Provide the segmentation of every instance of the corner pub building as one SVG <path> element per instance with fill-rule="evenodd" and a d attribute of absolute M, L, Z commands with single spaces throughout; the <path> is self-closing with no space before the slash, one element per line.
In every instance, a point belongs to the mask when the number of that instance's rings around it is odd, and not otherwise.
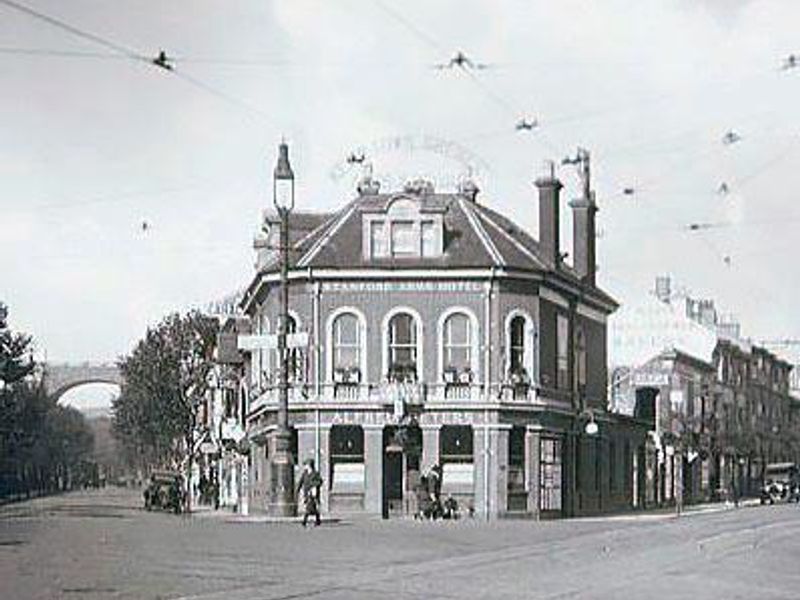
<path fill-rule="evenodd" d="M 290 352 L 289 416 L 295 464 L 314 458 L 323 477 L 322 512 L 397 516 L 415 513 L 415 487 L 421 474 L 436 463 L 443 467 L 443 496 L 453 495 L 463 512 L 489 517 L 516 515 L 537 518 L 593 514 L 637 507 L 647 427 L 630 418 L 607 412 L 606 320 L 617 304 L 595 285 L 595 204 L 592 192 L 572 202 L 575 242 L 573 267 L 564 262 L 559 243 L 560 182 L 552 174 L 537 180 L 541 234 L 538 241 L 506 218 L 481 203 L 474 183 L 464 182 L 456 193 L 439 193 L 426 181 L 414 181 L 397 193 L 381 193 L 378 182 L 368 177 L 359 182 L 357 197 L 333 214 L 292 213 L 289 220 L 289 333 L 296 333 Z M 251 345 L 245 359 L 248 384 L 247 430 L 250 443 L 250 510 L 263 510 L 269 501 L 270 463 L 279 408 L 276 350 Z M 257 241 L 258 269 L 241 302 L 255 336 L 276 332 L 281 308 L 277 222 L 267 213 L 263 238 Z"/>

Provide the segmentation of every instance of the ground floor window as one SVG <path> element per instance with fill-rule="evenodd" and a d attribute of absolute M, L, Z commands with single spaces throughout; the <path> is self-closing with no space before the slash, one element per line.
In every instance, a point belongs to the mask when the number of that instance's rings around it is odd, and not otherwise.
<path fill-rule="evenodd" d="M 463 493 L 468 493 L 472 491 L 474 484 L 473 445 L 473 431 L 470 425 L 444 425 L 440 431 L 440 459 L 443 469 L 443 488 L 446 492 Z"/>
<path fill-rule="evenodd" d="M 525 439 L 526 431 L 524 427 L 519 426 L 515 426 L 510 430 L 509 437 L 509 456 L 508 479 L 508 487 L 509 491 L 525 491 Z"/>
<path fill-rule="evenodd" d="M 460 463 L 473 462 L 473 436 L 472 427 L 468 425 L 443 425 L 440 431 L 440 457 L 442 463 Z"/>
<path fill-rule="evenodd" d="M 562 440 L 553 438 L 541 438 L 540 443 L 540 496 L 539 507 L 541 511 L 560 511 L 562 507 Z"/>
<path fill-rule="evenodd" d="M 331 488 L 334 492 L 347 493 L 356 493 L 363 492 L 364 486 L 364 439 L 363 430 L 360 426 L 350 425 L 337 425 L 331 427 L 330 438 Z"/>

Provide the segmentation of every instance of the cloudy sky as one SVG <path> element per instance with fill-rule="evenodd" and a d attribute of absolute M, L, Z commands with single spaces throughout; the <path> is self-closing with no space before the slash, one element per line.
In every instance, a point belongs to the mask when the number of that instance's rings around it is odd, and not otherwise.
<path fill-rule="evenodd" d="M 796 189 L 800 180 L 800 68 L 781 70 L 782 60 L 800 52 L 800 4 L 787 0 L 654 0 L 451 2 L 380 0 L 173 1 L 15 0 L 145 57 L 162 50 L 175 59 L 173 72 L 118 53 L 7 6 L 0 1 L 0 298 L 10 306 L 12 326 L 34 333 L 39 347 L 52 360 L 112 360 L 129 350 L 148 325 L 170 311 L 200 305 L 246 284 L 253 271 L 251 246 L 261 210 L 270 205 L 270 174 L 281 135 L 287 137 L 298 182 L 297 206 L 306 210 L 332 210 L 352 195 L 356 171 L 342 164 L 349 153 L 364 148 L 386 188 L 419 173 L 446 188 L 472 168 L 482 190 L 480 199 L 536 232 L 534 180 L 548 158 L 559 161 L 581 144 L 592 152 L 602 237 L 599 243 L 600 282 L 621 300 L 647 292 L 656 273 L 668 273 L 698 296 L 714 297 L 722 310 L 740 317 L 746 334 L 756 339 L 800 337 L 800 279 L 794 239 L 800 220 Z M 471 71 L 435 69 L 459 50 L 488 68 Z M 578 193 L 575 172 L 562 167 L 567 197 Z M 521 117 L 539 120 L 538 130 L 517 132 L 514 126 Z M 729 130 L 742 139 L 734 144 L 722 143 Z M 571 223 L 567 214 L 564 237 L 569 251 Z M 714 226 L 691 231 L 691 223 Z M 730 193 L 717 193 L 723 181 Z"/>

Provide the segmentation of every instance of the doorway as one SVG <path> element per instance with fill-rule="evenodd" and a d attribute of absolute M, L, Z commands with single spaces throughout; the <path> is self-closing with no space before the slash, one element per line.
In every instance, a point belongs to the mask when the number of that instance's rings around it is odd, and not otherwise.
<path fill-rule="evenodd" d="M 384 456 L 383 481 L 383 518 L 401 515 L 403 511 L 403 454 L 401 449 L 389 447 L 387 448 Z"/>
<path fill-rule="evenodd" d="M 400 516 L 407 512 L 414 513 L 413 505 L 406 508 L 406 497 L 418 485 L 422 439 L 422 432 L 414 419 L 409 422 L 396 426 L 388 426 L 384 428 L 383 437 L 383 459 L 382 514 L 384 519 L 393 516 Z"/>

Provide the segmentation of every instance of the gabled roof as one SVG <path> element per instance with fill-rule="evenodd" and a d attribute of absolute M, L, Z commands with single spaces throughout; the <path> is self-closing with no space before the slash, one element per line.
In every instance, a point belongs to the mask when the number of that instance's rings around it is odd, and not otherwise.
<path fill-rule="evenodd" d="M 293 268 L 332 269 L 433 269 L 494 268 L 535 273 L 563 281 L 584 291 L 605 303 L 616 306 L 614 299 L 597 288 L 583 283 L 572 267 L 564 262 L 554 265 L 545 258 L 537 240 L 508 218 L 475 201 L 466 193 L 438 193 L 428 191 L 420 192 L 361 194 L 337 211 L 323 216 L 311 231 L 306 230 L 303 235 L 292 235 L 290 259 Z M 430 212 L 441 213 L 444 225 L 444 253 L 438 257 L 369 258 L 364 256 L 362 214 L 366 212 L 384 211 L 391 202 L 401 197 L 409 198 L 418 203 L 420 213 Z M 270 260 L 261 271 L 268 272 L 276 270 L 276 262 Z M 294 214 L 289 226 L 294 228 Z"/>

